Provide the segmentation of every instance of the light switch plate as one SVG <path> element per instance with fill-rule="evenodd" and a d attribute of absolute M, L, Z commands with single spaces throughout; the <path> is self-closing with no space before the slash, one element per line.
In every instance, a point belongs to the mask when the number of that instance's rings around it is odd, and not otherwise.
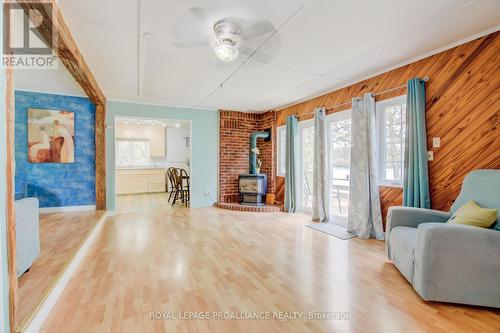
<path fill-rule="evenodd" d="M 434 157 L 433 151 L 428 151 L 428 159 L 429 161 L 433 161 Z"/>
<path fill-rule="evenodd" d="M 434 137 L 433 140 L 433 148 L 439 148 L 440 146 L 440 137 Z"/>

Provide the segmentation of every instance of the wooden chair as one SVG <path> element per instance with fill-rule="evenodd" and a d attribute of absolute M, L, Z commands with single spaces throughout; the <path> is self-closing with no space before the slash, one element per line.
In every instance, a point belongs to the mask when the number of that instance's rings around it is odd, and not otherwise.
<path fill-rule="evenodd" d="M 174 178 L 173 171 L 176 168 L 172 167 L 169 167 L 171 168 L 168 168 L 166 173 L 168 179 L 167 190 L 169 193 L 168 203 L 170 201 L 175 193 L 176 189 L 176 182 Z M 168 191 L 168 187 L 170 183 L 170 191 Z"/>
<path fill-rule="evenodd" d="M 179 169 L 175 168 L 171 168 L 171 175 L 173 183 L 174 189 L 174 194 L 172 204 L 172 206 L 176 203 L 177 199 L 181 199 L 182 202 L 184 202 L 183 198 L 182 185 L 182 180 L 181 178 Z"/>
<path fill-rule="evenodd" d="M 187 207 L 190 200 L 190 179 L 188 174 L 186 170 L 181 168 L 179 174 L 180 178 L 180 182 L 181 188 L 180 186 L 181 194 L 181 199 L 182 201 L 185 205 Z"/>
<path fill-rule="evenodd" d="M 170 168 L 166 171 L 169 175 L 169 179 L 171 179 L 172 185 L 171 195 L 173 195 L 172 207 L 176 203 L 179 198 L 183 204 L 187 207 L 190 200 L 190 183 L 189 176 L 186 170 L 174 168 Z"/>

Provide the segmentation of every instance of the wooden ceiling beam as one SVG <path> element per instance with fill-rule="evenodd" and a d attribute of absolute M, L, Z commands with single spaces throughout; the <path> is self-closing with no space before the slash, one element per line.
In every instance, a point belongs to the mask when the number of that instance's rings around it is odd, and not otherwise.
<path fill-rule="evenodd" d="M 79 84 L 93 103 L 97 105 L 106 105 L 106 98 L 87 64 L 74 39 L 64 19 L 61 11 L 56 1 L 52 0 L 36 1 L 38 0 L 23 0 L 18 2 L 27 15 L 36 11 L 42 15 L 44 19 L 41 24 L 37 26 L 37 29 L 48 45 L 54 49 L 61 61 Z"/>

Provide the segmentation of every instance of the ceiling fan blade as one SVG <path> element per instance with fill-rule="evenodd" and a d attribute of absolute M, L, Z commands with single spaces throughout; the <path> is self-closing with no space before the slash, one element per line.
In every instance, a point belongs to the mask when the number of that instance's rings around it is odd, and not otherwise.
<path fill-rule="evenodd" d="M 208 43 L 207 42 L 202 40 L 185 42 L 181 41 L 174 41 L 158 38 L 153 34 L 151 33 L 144 33 L 143 37 L 148 40 L 158 43 L 163 44 L 170 44 L 177 48 L 194 48 L 207 47 Z"/>
<path fill-rule="evenodd" d="M 172 44 L 177 48 L 195 48 L 208 47 L 208 42 L 206 41 L 200 41 L 186 42 L 182 42 L 174 41 Z"/>
<path fill-rule="evenodd" d="M 178 16 L 172 25 L 171 38 L 173 46 L 180 48 L 190 48 L 207 47 L 209 40 L 207 32 L 208 22 L 208 15 L 204 8 L 193 7 Z"/>
<path fill-rule="evenodd" d="M 260 51 L 256 51 L 253 49 L 244 47 L 239 50 L 241 54 L 247 56 L 247 57 L 251 56 L 251 60 L 252 60 L 265 64 L 270 64 L 272 60 L 273 57 Z"/>
<path fill-rule="evenodd" d="M 194 15 L 194 16 L 203 21 L 205 21 L 207 20 L 207 16 L 206 12 L 203 8 L 197 7 L 193 7 L 188 10 Z"/>
<path fill-rule="evenodd" d="M 272 23 L 266 20 L 267 21 L 262 21 L 246 29 L 242 32 L 243 38 L 247 40 L 268 33 L 275 31 L 275 29 Z"/>

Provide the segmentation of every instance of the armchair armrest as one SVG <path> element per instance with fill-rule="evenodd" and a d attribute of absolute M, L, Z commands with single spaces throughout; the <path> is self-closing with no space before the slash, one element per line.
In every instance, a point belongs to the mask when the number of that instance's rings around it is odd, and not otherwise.
<path fill-rule="evenodd" d="M 17 276 L 19 276 L 27 270 L 32 264 L 35 259 L 39 256 L 40 250 L 39 225 L 39 202 L 37 198 L 25 198 L 20 200 L 15 201 L 16 229 L 16 248 L 17 272 Z"/>
<path fill-rule="evenodd" d="M 413 285 L 416 291 L 426 300 L 430 300 L 487 306 L 500 307 L 500 262 L 499 258 L 500 250 L 500 232 L 495 230 L 456 224 L 430 223 L 424 223 L 418 226 L 414 263 L 414 278 Z"/>
<path fill-rule="evenodd" d="M 386 239 L 388 238 L 390 233 L 391 229 L 397 226 L 418 227 L 419 223 L 434 222 L 446 222 L 451 216 L 451 212 L 445 212 L 441 211 L 422 208 L 418 208 L 401 206 L 394 206 L 389 208 L 387 216 L 386 233 Z"/>

